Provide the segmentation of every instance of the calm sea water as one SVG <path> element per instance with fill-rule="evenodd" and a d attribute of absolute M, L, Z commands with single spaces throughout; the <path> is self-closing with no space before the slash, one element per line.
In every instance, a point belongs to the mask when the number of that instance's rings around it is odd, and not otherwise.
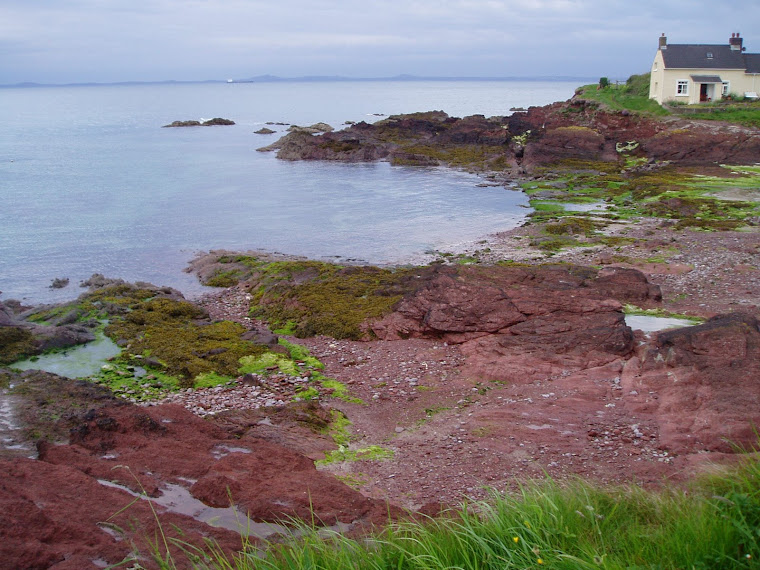
<path fill-rule="evenodd" d="M 279 125 L 277 134 L 263 136 L 252 133 L 269 121 L 306 125 L 324 120 L 339 129 L 345 121 L 378 120 L 377 115 L 441 109 L 453 116 L 509 114 L 509 107 L 540 105 L 571 97 L 577 82 L 459 81 L 132 85 L 0 89 L 0 267 L 1 297 L 48 303 L 73 298 L 81 292 L 77 283 L 94 273 L 176 287 L 192 296 L 203 290 L 183 269 L 196 253 L 213 249 L 262 249 L 312 257 L 359 259 L 374 263 L 404 263 L 426 251 L 473 240 L 522 222 L 527 201 L 521 193 L 501 188 L 479 188 L 477 177 L 449 170 L 392 167 L 385 163 L 356 165 L 278 161 L 273 154 L 254 151 L 283 135 L 287 127 Z M 175 120 L 214 118 L 231 118 L 236 126 L 176 129 L 159 128 Z M 66 289 L 49 290 L 51 279 L 67 277 L 72 281 Z"/>

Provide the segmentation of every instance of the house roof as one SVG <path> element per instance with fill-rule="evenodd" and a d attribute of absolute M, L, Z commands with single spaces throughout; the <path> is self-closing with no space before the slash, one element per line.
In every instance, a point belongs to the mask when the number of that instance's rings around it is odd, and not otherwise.
<path fill-rule="evenodd" d="M 696 75 L 691 75 L 691 79 L 696 83 L 722 83 L 722 79 L 718 76 Z"/>
<path fill-rule="evenodd" d="M 760 54 L 744 54 L 745 61 L 746 65 L 746 72 L 756 74 L 754 73 L 760 74 Z"/>
<path fill-rule="evenodd" d="M 689 44 L 668 44 L 666 49 L 661 50 L 664 62 L 665 68 L 706 69 L 746 69 L 745 58 L 752 56 L 760 56 L 760 54 L 745 54 L 740 51 L 731 49 L 729 45 Z M 756 63 L 760 68 L 760 60 Z"/>

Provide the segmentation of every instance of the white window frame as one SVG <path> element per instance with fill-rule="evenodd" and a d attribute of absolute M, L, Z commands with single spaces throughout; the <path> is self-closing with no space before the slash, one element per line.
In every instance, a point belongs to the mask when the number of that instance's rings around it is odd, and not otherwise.
<path fill-rule="evenodd" d="M 689 96 L 689 80 L 676 80 L 676 96 Z"/>
<path fill-rule="evenodd" d="M 727 97 L 730 93 L 730 81 L 723 81 L 722 84 L 722 92 L 721 90 L 722 97 Z"/>

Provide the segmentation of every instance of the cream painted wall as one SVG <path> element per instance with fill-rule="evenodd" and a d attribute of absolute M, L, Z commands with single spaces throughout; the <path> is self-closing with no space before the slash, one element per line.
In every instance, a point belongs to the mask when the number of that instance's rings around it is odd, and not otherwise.
<path fill-rule="evenodd" d="M 662 104 L 663 100 L 664 80 L 664 62 L 662 54 L 660 50 L 657 50 L 651 70 L 650 89 L 650 98 L 657 100 L 658 103 Z"/>
<path fill-rule="evenodd" d="M 760 89 L 760 77 L 756 74 L 748 74 L 741 70 L 701 69 L 665 69 L 662 53 L 659 49 L 655 56 L 651 70 L 650 91 L 650 98 L 654 99 L 661 104 L 668 101 L 675 101 L 690 104 L 696 104 L 700 102 L 700 86 L 692 81 L 691 75 L 717 75 L 724 81 L 729 81 L 729 92 L 741 96 L 748 92 L 758 93 Z M 677 85 L 679 81 L 687 81 L 687 95 L 677 95 Z M 713 88 L 712 100 L 716 101 L 722 98 L 721 93 L 722 85 L 716 84 Z"/>

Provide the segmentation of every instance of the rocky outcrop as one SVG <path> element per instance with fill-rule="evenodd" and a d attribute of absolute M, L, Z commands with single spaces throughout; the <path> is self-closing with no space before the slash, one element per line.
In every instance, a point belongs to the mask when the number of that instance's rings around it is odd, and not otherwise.
<path fill-rule="evenodd" d="M 164 128 L 185 127 L 206 126 L 220 126 L 235 125 L 235 122 L 231 120 L 222 118 L 213 118 L 205 121 L 189 120 L 182 121 L 178 120 L 166 125 L 163 125 Z"/>
<path fill-rule="evenodd" d="M 0 302 L 0 364 L 9 364 L 23 358 L 39 354 L 54 349 L 60 349 L 92 341 L 95 337 L 92 331 L 93 323 L 79 324 L 65 320 L 65 315 L 60 315 L 58 324 L 46 325 L 24 321 L 22 317 L 14 314 L 10 309 Z"/>
<path fill-rule="evenodd" d="M 489 334 L 508 332 L 513 327 L 537 319 L 566 312 L 580 314 L 620 310 L 620 302 L 635 302 L 646 305 L 658 302 L 661 298 L 659 287 L 649 284 L 644 275 L 635 270 L 616 268 L 600 270 L 571 266 L 547 266 L 457 268 L 440 266 L 421 276 L 421 284 L 413 293 L 406 295 L 390 315 L 368 324 L 371 331 L 380 339 L 417 338 L 440 338 L 452 342 L 461 342 Z"/>
<path fill-rule="evenodd" d="M 704 324 L 659 333 L 652 344 L 643 346 L 636 356 L 626 363 L 622 378 L 623 389 L 627 395 L 626 405 L 641 416 L 652 416 L 657 419 L 663 444 L 676 452 L 689 450 L 720 451 L 731 452 L 734 445 L 749 447 L 757 445 L 757 427 L 760 423 L 760 326 L 755 316 L 736 313 L 715 317 Z"/>
<path fill-rule="evenodd" d="M 756 129 L 713 123 L 670 118 L 663 120 L 629 112 L 604 110 L 597 102 L 575 98 L 569 101 L 530 109 L 507 117 L 486 117 L 477 115 L 461 118 L 450 117 L 441 111 L 392 116 L 372 124 L 361 122 L 340 131 L 314 136 L 316 130 L 299 128 L 274 144 L 258 150 L 278 150 L 278 158 L 289 160 L 332 160 L 350 162 L 388 160 L 396 164 L 419 165 L 452 165 L 474 170 L 510 171 L 514 174 L 531 173 L 542 166 L 569 159 L 618 162 L 620 149 L 654 161 L 669 161 L 684 164 L 711 162 L 737 164 L 753 162 L 760 152 L 760 135 Z"/>
<path fill-rule="evenodd" d="M 391 314 L 370 324 L 372 332 L 381 339 L 415 338 L 439 338 L 451 343 L 461 343 L 469 373 L 485 379 L 524 382 L 537 375 L 599 366 L 632 355 L 635 345 L 632 331 L 625 324 L 620 302 L 633 302 L 644 305 L 657 303 L 661 298 L 659 288 L 648 283 L 639 271 L 616 268 L 602 271 L 568 266 L 455 269 L 439 267 L 425 285 L 403 299 Z"/>
<path fill-rule="evenodd" d="M 106 407 L 87 415 L 73 428 L 70 445 L 40 447 L 40 461 L 74 466 L 93 477 L 115 481 L 138 492 L 142 488 L 155 497 L 165 483 L 181 483 L 189 478 L 195 482 L 190 488 L 191 494 L 209 506 L 226 507 L 232 502 L 253 520 L 277 522 L 292 517 L 309 520 L 312 516 L 326 525 L 355 522 L 386 509 L 385 505 L 376 503 L 341 483 L 328 474 L 317 471 L 313 462 L 302 455 L 274 443 L 251 437 L 236 438 L 175 404 L 146 409 L 130 406 Z M 115 456 L 119 464 L 131 466 L 132 470 L 113 471 Z"/>
<path fill-rule="evenodd" d="M 323 122 L 319 122 L 306 127 L 301 126 L 297 125 L 293 125 L 289 126 L 287 130 L 290 132 L 298 132 L 310 134 L 325 133 L 330 132 L 334 130 L 332 126 L 328 124 Z"/>

